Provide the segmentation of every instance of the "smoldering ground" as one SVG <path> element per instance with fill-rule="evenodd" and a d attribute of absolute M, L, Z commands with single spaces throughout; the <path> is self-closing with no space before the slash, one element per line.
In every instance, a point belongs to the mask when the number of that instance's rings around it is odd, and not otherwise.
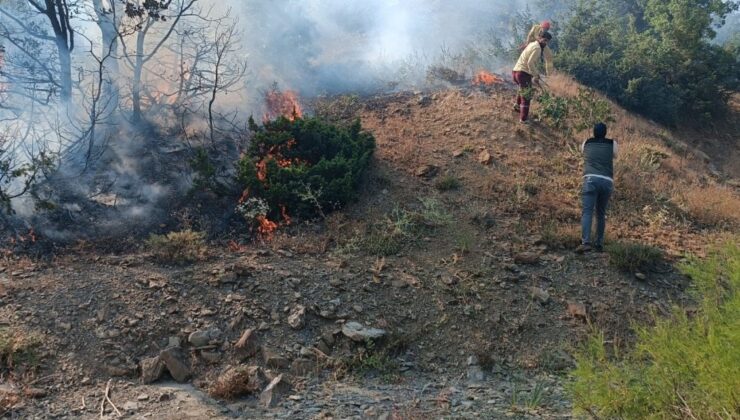
<path fill-rule="evenodd" d="M 50 34 L 49 21 L 19 2 L 2 5 L 6 13 L 0 16 L 0 36 L 10 59 L 3 68 L 4 104 L 13 103 L 13 110 L 3 107 L 0 129 L 8 129 L 5 119 L 15 119 L 40 136 L 27 136 L 18 150 L 47 150 L 59 159 L 39 176 L 31 195 L 12 200 L 21 226 L 37 225 L 40 235 L 59 241 L 84 237 L 115 234 L 161 225 L 177 206 L 187 203 L 194 175 L 188 166 L 188 155 L 196 146 L 220 143 L 223 162 L 236 159 L 237 148 L 232 143 L 244 140 L 244 133 L 237 133 L 249 115 L 263 115 L 263 92 L 271 86 L 297 91 L 303 97 L 350 92 L 363 94 L 393 89 L 417 88 L 425 83 L 426 68 L 443 54 L 457 54 L 488 29 L 505 27 L 514 12 L 524 7 L 524 2 L 468 0 L 454 2 L 431 0 L 345 2 L 341 0 L 229 1 L 197 0 L 179 20 L 175 16 L 178 8 L 190 3 L 186 0 L 176 0 L 161 14 L 167 18 L 153 22 L 139 51 L 136 38 L 146 24 L 121 36 L 117 51 L 106 57 L 101 35 L 103 29 L 93 8 L 102 5 L 110 13 L 118 3 L 85 2 L 70 22 L 78 42 L 72 56 L 75 73 L 73 94 L 69 102 L 58 99 L 55 44 L 49 43 L 13 44 L 32 37 L 18 20 L 25 17 L 43 34 Z M 234 81 L 225 89 L 210 91 L 202 86 L 212 82 L 215 62 L 211 46 L 219 42 L 229 24 L 234 24 L 234 37 L 220 65 L 234 64 Z M 41 68 L 49 74 L 47 102 L 29 97 L 24 80 L 10 73 L 27 75 Z M 152 55 L 141 68 L 143 121 L 131 117 L 132 84 L 137 77 L 132 67 L 141 53 Z M 31 46 L 48 55 L 50 64 L 44 67 L 21 49 Z M 218 129 L 218 136 L 208 135 L 207 111 L 221 116 L 211 129 Z M 182 95 L 182 85 L 189 83 L 196 95 Z M 97 137 L 90 141 L 91 125 Z M 186 67 L 199 57 L 198 66 Z M 121 28 L 126 21 L 113 19 Z M 183 96 L 192 102 L 178 102 Z"/>

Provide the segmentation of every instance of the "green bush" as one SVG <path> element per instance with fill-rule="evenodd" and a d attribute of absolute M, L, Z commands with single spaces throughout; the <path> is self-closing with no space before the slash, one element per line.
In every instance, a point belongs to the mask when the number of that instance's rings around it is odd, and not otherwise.
<path fill-rule="evenodd" d="M 605 248 L 609 255 L 610 264 L 623 271 L 633 273 L 640 270 L 646 270 L 652 267 L 662 259 L 663 254 L 660 249 L 648 245 L 617 242 L 609 244 Z"/>
<path fill-rule="evenodd" d="M 692 259 L 680 267 L 694 282 L 693 292 L 699 305 L 697 312 L 689 316 L 685 310 L 675 308 L 670 318 L 657 318 L 655 325 L 650 327 L 637 326 L 637 343 L 634 349 L 621 356 L 611 357 L 602 334 L 595 334 L 576 357 L 576 369 L 572 372 L 574 379 L 570 386 L 576 411 L 597 418 L 654 419 L 682 418 L 705 419 L 736 418 L 740 412 L 740 315 L 740 248 L 737 241 L 725 246 L 705 260 Z"/>
<path fill-rule="evenodd" d="M 292 215 L 310 218 L 318 216 L 342 206 L 355 199 L 361 179 L 370 162 L 375 145 L 374 136 L 361 130 L 360 121 L 356 120 L 349 128 L 343 128 L 312 118 L 290 120 L 282 117 L 258 127 L 250 117 L 250 128 L 253 134 L 248 152 L 239 162 L 238 179 L 249 195 L 265 201 L 268 206 L 268 217 L 274 221 L 281 216 L 284 208 Z"/>

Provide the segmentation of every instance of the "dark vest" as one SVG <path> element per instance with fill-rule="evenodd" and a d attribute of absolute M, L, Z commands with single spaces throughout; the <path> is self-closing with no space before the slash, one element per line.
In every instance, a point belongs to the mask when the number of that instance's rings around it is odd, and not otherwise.
<path fill-rule="evenodd" d="M 590 138 L 585 142 L 584 149 L 584 156 L 585 160 L 584 169 L 584 175 L 599 175 L 611 178 L 613 179 L 613 173 L 614 141 L 606 138 Z"/>

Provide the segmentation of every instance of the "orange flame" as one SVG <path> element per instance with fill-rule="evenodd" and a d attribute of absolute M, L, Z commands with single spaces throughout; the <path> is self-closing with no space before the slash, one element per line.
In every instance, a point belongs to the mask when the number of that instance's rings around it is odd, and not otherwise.
<path fill-rule="evenodd" d="M 266 122 L 274 119 L 282 115 L 292 121 L 298 118 L 302 118 L 302 109 L 298 100 L 297 93 L 291 90 L 281 91 L 275 89 L 271 89 L 265 93 L 265 105 L 267 110 L 263 116 L 263 121 Z"/>
<path fill-rule="evenodd" d="M 266 181 L 267 175 L 267 162 L 270 160 L 275 160 L 278 166 L 282 168 L 286 168 L 294 164 L 301 163 L 300 159 L 292 159 L 282 157 L 282 149 L 286 148 L 289 150 L 297 144 L 294 138 L 285 143 L 285 146 L 277 145 L 270 148 L 268 152 L 260 161 L 256 163 L 257 175 L 258 180 L 263 183 Z"/>
<path fill-rule="evenodd" d="M 259 214 L 256 218 L 259 224 L 257 228 L 260 235 L 264 238 L 268 239 L 268 240 L 272 238 L 274 233 L 278 226 L 278 224 L 270 220 L 265 216 Z"/>
<path fill-rule="evenodd" d="M 473 77 L 472 84 L 475 86 L 491 86 L 491 85 L 504 83 L 503 79 L 493 74 L 483 70 L 481 70 Z"/>

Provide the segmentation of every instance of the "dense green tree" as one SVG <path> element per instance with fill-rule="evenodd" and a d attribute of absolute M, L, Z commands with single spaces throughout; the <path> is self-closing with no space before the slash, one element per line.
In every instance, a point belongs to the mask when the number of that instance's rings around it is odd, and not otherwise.
<path fill-rule="evenodd" d="M 708 0 L 589 0 L 577 2 L 560 36 L 560 49 L 556 64 L 587 85 L 600 89 L 629 108 L 642 113 L 663 123 L 672 124 L 687 116 L 706 120 L 722 113 L 730 93 L 739 87 L 740 62 L 733 49 L 711 44 L 711 40 L 715 35 L 714 27 L 723 24 L 726 16 L 738 8 L 738 1 Z"/>

